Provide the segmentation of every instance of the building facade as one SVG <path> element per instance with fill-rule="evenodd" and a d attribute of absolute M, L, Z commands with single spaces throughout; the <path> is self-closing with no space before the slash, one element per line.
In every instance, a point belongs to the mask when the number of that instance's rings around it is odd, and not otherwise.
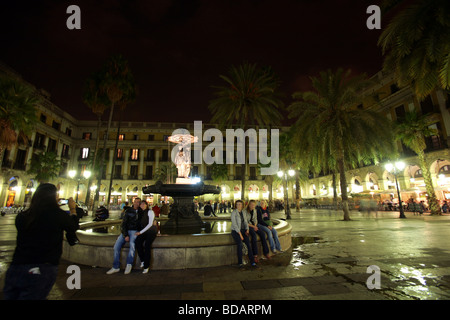
<path fill-rule="evenodd" d="M 29 139 L 29 143 L 18 143 L 5 151 L 1 160 L 0 193 L 0 207 L 28 204 L 38 184 L 27 172 L 33 156 L 43 152 L 55 152 L 61 163 L 61 169 L 58 177 L 50 181 L 58 187 L 60 198 L 77 197 L 80 202 L 92 203 L 97 182 L 94 178 L 92 180 L 84 179 L 82 174 L 84 170 L 89 170 L 98 137 L 100 149 L 102 147 L 107 124 L 104 120 L 99 130 L 97 121 L 80 121 L 58 107 L 49 100 L 49 94 L 42 90 L 38 90 L 5 65 L 0 65 L 0 71 L 16 78 L 35 89 L 36 94 L 40 96 L 41 102 L 36 108 L 38 121 Z M 116 140 L 119 122 L 113 121 L 107 139 L 105 161 L 99 193 L 101 202 L 105 202 L 109 188 L 111 175 L 113 179 L 110 202 L 117 205 L 125 201 L 129 201 L 138 196 L 153 203 L 159 200 L 157 195 L 143 195 L 142 188 L 146 185 L 155 183 L 157 169 L 171 161 L 171 152 L 175 145 L 166 140 L 177 129 L 184 128 L 193 133 L 194 123 L 131 122 L 121 121 L 118 147 L 115 152 Z M 222 192 L 221 196 L 203 195 L 203 200 L 233 200 L 241 197 L 241 165 L 227 164 L 228 176 L 220 182 L 214 182 L 211 167 L 203 163 L 191 165 L 191 176 L 200 178 L 206 184 L 220 185 Z M 246 195 L 252 199 L 268 198 L 268 187 L 255 164 L 246 165 Z M 215 124 L 202 123 L 202 132 L 212 128 L 218 128 Z M 76 177 L 70 178 L 68 174 L 69 170 L 76 170 Z M 203 143 L 204 149 L 208 143 Z"/>
<path fill-rule="evenodd" d="M 394 121 L 400 120 L 409 111 L 416 111 L 421 114 L 431 114 L 434 123 L 430 127 L 438 130 L 440 134 L 426 139 L 426 158 L 427 166 L 432 176 L 433 185 L 437 196 L 439 200 L 450 200 L 450 152 L 449 148 L 450 138 L 450 108 L 449 93 L 442 90 L 436 90 L 423 101 L 419 102 L 409 86 L 401 89 L 397 87 L 393 75 L 384 73 L 380 71 L 371 78 L 376 84 L 362 93 L 365 97 L 363 104 L 357 107 L 362 108 L 371 108 L 385 115 L 387 119 Z M 381 163 L 346 171 L 346 177 L 348 182 L 347 191 L 355 197 L 365 194 L 381 201 L 389 200 L 398 201 L 395 184 L 394 175 L 384 168 L 385 163 Z M 417 157 L 414 152 L 399 142 L 398 147 L 400 159 L 406 163 L 404 171 L 399 174 L 399 182 L 402 200 L 405 201 L 410 198 L 426 201 L 426 193 L 424 181 Z M 302 186 L 302 194 L 304 198 L 316 199 L 318 201 L 326 202 L 333 196 L 332 175 L 321 175 L 311 179 Z M 373 94 L 379 94 L 379 101 L 374 101 Z M 338 194 L 340 194 L 339 174 L 337 177 Z"/>
<path fill-rule="evenodd" d="M 38 184 L 27 172 L 33 156 L 46 151 L 54 151 L 61 162 L 61 169 L 58 177 L 49 182 L 57 185 L 60 198 L 77 197 L 81 202 L 92 203 L 97 180 L 81 179 L 83 171 L 89 169 L 92 156 L 99 137 L 99 147 L 103 148 L 103 139 L 106 132 L 106 122 L 103 122 L 99 130 L 97 121 L 80 121 L 53 104 L 45 91 L 35 89 L 36 94 L 40 95 L 42 103 L 37 106 L 38 121 L 28 143 L 18 143 L 4 152 L 1 162 L 0 189 L 0 207 L 27 204 Z M 106 159 L 99 192 L 101 201 L 105 202 L 109 188 L 111 175 L 113 179 L 110 203 L 115 204 L 132 200 L 136 195 L 153 203 L 160 200 L 157 195 L 142 195 L 142 188 L 146 185 L 155 183 L 157 169 L 171 162 L 171 152 L 175 145 L 166 140 L 176 129 L 185 128 L 193 135 L 195 123 L 128 122 L 124 120 L 120 125 L 120 133 L 117 151 L 114 153 L 119 122 L 115 121 L 111 127 L 106 146 Z M 432 127 L 439 130 L 439 135 L 428 138 L 426 154 L 427 164 L 432 174 L 434 186 L 439 199 L 450 199 L 450 152 L 448 147 L 450 142 L 450 105 L 448 93 L 441 90 L 436 91 L 424 101 L 418 102 L 410 88 L 397 88 L 393 77 L 379 72 L 373 78 L 377 84 L 362 94 L 366 97 L 363 104 L 358 108 L 372 108 L 386 115 L 386 119 L 395 120 L 400 119 L 408 110 L 416 110 L 422 113 L 431 113 L 434 120 Z M 203 162 L 191 166 L 191 176 L 200 178 L 206 184 L 219 185 L 222 190 L 221 196 L 205 195 L 202 200 L 233 200 L 241 198 L 241 175 L 245 174 L 246 182 L 246 199 L 268 199 L 271 191 L 274 199 L 283 199 L 284 193 L 282 182 L 276 178 L 270 190 L 264 176 L 260 175 L 258 165 L 253 164 L 247 165 L 244 174 L 241 165 L 227 164 L 227 178 L 220 182 L 212 181 L 212 167 Z M 378 164 L 347 171 L 348 191 L 353 195 L 366 194 L 381 200 L 396 199 L 394 176 L 384 169 L 384 164 Z M 408 164 L 399 177 L 403 197 L 425 200 L 426 193 L 417 158 L 413 152 L 399 143 L 401 158 Z M 332 175 L 322 175 L 311 178 L 308 182 L 301 184 L 301 198 L 306 199 L 315 199 L 319 201 L 328 201 L 333 197 Z M 33 87 L 7 66 L 0 64 L 0 73 L 6 73 Z M 295 186 L 293 179 L 288 182 L 289 199 L 295 199 Z M 214 124 L 202 123 L 202 131 L 218 127 Z M 77 174 L 74 178 L 69 178 L 68 170 L 76 170 Z M 380 96 L 379 104 L 372 97 L 375 92 Z M 337 177 L 338 195 L 340 192 L 339 176 Z M 288 130 L 281 127 L 279 131 Z"/>

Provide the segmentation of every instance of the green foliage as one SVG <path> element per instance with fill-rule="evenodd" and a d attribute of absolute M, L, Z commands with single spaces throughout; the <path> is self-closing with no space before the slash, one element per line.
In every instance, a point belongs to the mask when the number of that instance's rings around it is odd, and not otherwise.
<path fill-rule="evenodd" d="M 30 167 L 27 173 L 34 176 L 34 180 L 35 179 L 40 182 L 47 182 L 54 178 L 58 177 L 61 167 L 61 162 L 57 158 L 56 152 L 44 152 L 33 156 L 31 162 Z"/>
<path fill-rule="evenodd" d="M 234 125 L 244 128 L 248 125 L 254 125 L 267 126 L 280 124 L 282 116 L 279 110 L 283 104 L 277 91 L 279 86 L 279 82 L 270 68 L 258 68 L 256 64 L 250 64 L 246 62 L 237 67 L 232 66 L 228 76 L 220 75 L 219 77 L 226 82 L 226 86 L 214 86 L 216 98 L 210 101 L 209 109 L 213 115 L 211 122 L 220 124 L 222 127 Z"/>
<path fill-rule="evenodd" d="M 7 148 L 16 143 L 18 136 L 15 131 L 18 131 L 20 136 L 26 141 L 28 140 L 27 135 L 31 134 L 37 120 L 36 111 L 35 106 L 39 103 L 39 99 L 36 94 L 33 93 L 33 89 L 23 84 L 19 81 L 8 76 L 2 75 L 0 78 L 0 126 L 1 130 L 0 135 L 0 149 Z"/>
<path fill-rule="evenodd" d="M 219 183 L 223 181 L 228 180 L 228 166 L 225 164 L 220 164 L 214 163 L 212 164 L 211 165 L 211 177 L 213 180 L 214 181 Z"/>
<path fill-rule="evenodd" d="M 438 131 L 434 129 L 428 127 L 435 122 L 427 115 L 420 115 L 416 112 L 412 112 L 407 112 L 403 121 L 397 124 L 395 130 L 397 139 L 401 140 L 404 144 L 418 154 L 422 152 L 426 149 L 426 145 L 425 138 L 434 135 L 438 135 Z"/>
<path fill-rule="evenodd" d="M 419 99 L 423 99 L 437 87 L 450 89 L 450 70 L 449 66 L 450 54 L 450 2 L 446 0 L 419 0 L 398 13 L 384 30 L 379 39 L 378 43 L 381 47 L 385 58 L 383 69 L 388 72 L 394 70 L 398 86 L 405 86 L 410 85 Z"/>

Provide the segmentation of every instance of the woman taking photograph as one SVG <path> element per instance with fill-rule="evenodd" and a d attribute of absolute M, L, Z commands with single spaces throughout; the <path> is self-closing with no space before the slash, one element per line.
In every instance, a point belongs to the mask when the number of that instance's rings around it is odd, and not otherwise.
<path fill-rule="evenodd" d="M 231 234 L 233 238 L 237 245 L 237 251 L 238 261 L 239 267 L 243 268 L 242 254 L 243 256 L 243 242 L 245 243 L 248 249 L 248 257 L 250 261 L 252 267 L 256 267 L 256 263 L 252 251 L 249 239 L 249 228 L 246 217 L 243 211 L 243 201 L 237 200 L 235 204 L 235 210 L 231 214 L 231 220 L 232 224 L 231 229 L 232 229 Z"/>
<path fill-rule="evenodd" d="M 78 220 L 76 212 L 76 203 L 71 197 L 68 203 L 70 210 L 70 215 L 59 207 L 57 189 L 53 184 L 43 183 L 38 186 L 31 200 L 30 208 L 18 214 L 15 221 L 17 232 L 16 248 L 14 252 L 13 259 L 5 277 L 4 300 L 42 300 L 46 298 L 56 280 L 57 268 L 62 252 L 62 243 L 65 230 L 67 242 L 71 245 L 75 245 L 78 241 L 75 233 L 78 228 Z"/>
<path fill-rule="evenodd" d="M 143 267 L 143 272 L 144 274 L 148 273 L 150 265 L 151 255 L 151 250 L 152 244 L 155 239 L 157 235 L 157 230 L 156 221 L 154 220 L 155 216 L 153 210 L 149 208 L 147 201 L 142 201 L 140 205 L 142 211 L 140 214 L 140 222 L 143 229 L 135 233 L 137 237 L 135 241 L 136 249 L 141 262 L 141 267 Z"/>

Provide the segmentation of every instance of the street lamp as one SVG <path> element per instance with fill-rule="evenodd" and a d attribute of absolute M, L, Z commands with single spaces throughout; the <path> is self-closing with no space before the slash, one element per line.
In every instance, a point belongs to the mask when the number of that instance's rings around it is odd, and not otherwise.
<path fill-rule="evenodd" d="M 399 218 L 406 218 L 405 214 L 404 213 L 402 202 L 399 187 L 398 180 L 397 176 L 399 172 L 403 171 L 405 167 L 405 163 L 401 161 L 398 161 L 394 163 L 396 164 L 388 163 L 384 166 L 388 172 L 393 173 L 395 178 L 396 188 L 399 200 L 399 208 L 400 214 Z"/>
<path fill-rule="evenodd" d="M 84 178 L 85 179 L 89 179 L 90 175 L 91 177 L 91 172 L 87 170 L 84 170 L 83 173 L 83 177 L 79 176 L 76 178 L 77 182 L 77 185 L 76 200 L 74 201 L 78 202 L 78 197 L 80 180 Z M 75 178 L 77 175 L 77 171 L 75 170 L 70 170 L 68 173 L 68 174 L 71 179 L 75 179 Z"/>
<path fill-rule="evenodd" d="M 283 179 L 284 178 L 285 189 L 286 195 L 286 204 L 285 211 L 286 219 L 291 219 L 289 203 L 287 187 L 287 177 L 288 175 L 291 177 L 295 175 L 295 170 L 289 169 L 287 172 L 283 171 L 278 171 L 277 176 Z"/>

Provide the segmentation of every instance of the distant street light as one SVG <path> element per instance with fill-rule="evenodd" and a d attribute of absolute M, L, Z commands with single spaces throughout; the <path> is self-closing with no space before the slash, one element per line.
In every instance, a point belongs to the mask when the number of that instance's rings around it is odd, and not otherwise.
<path fill-rule="evenodd" d="M 404 170 L 406 166 L 404 162 L 400 161 L 398 161 L 394 163 L 396 164 L 388 163 L 384 166 L 388 172 L 393 173 L 395 178 L 396 188 L 398 194 L 399 202 L 399 208 L 400 214 L 399 218 L 406 218 L 403 208 L 400 192 L 397 175 L 398 175 L 398 173 Z"/>
<path fill-rule="evenodd" d="M 89 178 L 91 175 L 91 171 L 85 170 L 83 171 L 83 175 L 81 176 L 77 176 L 77 171 L 75 170 L 70 170 L 68 173 L 68 174 L 71 179 L 75 179 L 77 180 L 77 184 L 76 199 L 75 201 L 78 202 L 79 186 L 81 178 L 82 179 L 89 179 Z"/>
<path fill-rule="evenodd" d="M 282 171 L 278 171 L 277 176 L 283 179 L 284 178 L 285 189 L 284 192 L 286 192 L 286 202 L 285 211 L 286 219 L 291 219 L 289 203 L 287 183 L 287 175 L 289 175 L 291 177 L 295 175 L 295 170 L 290 169 L 286 172 Z"/>

